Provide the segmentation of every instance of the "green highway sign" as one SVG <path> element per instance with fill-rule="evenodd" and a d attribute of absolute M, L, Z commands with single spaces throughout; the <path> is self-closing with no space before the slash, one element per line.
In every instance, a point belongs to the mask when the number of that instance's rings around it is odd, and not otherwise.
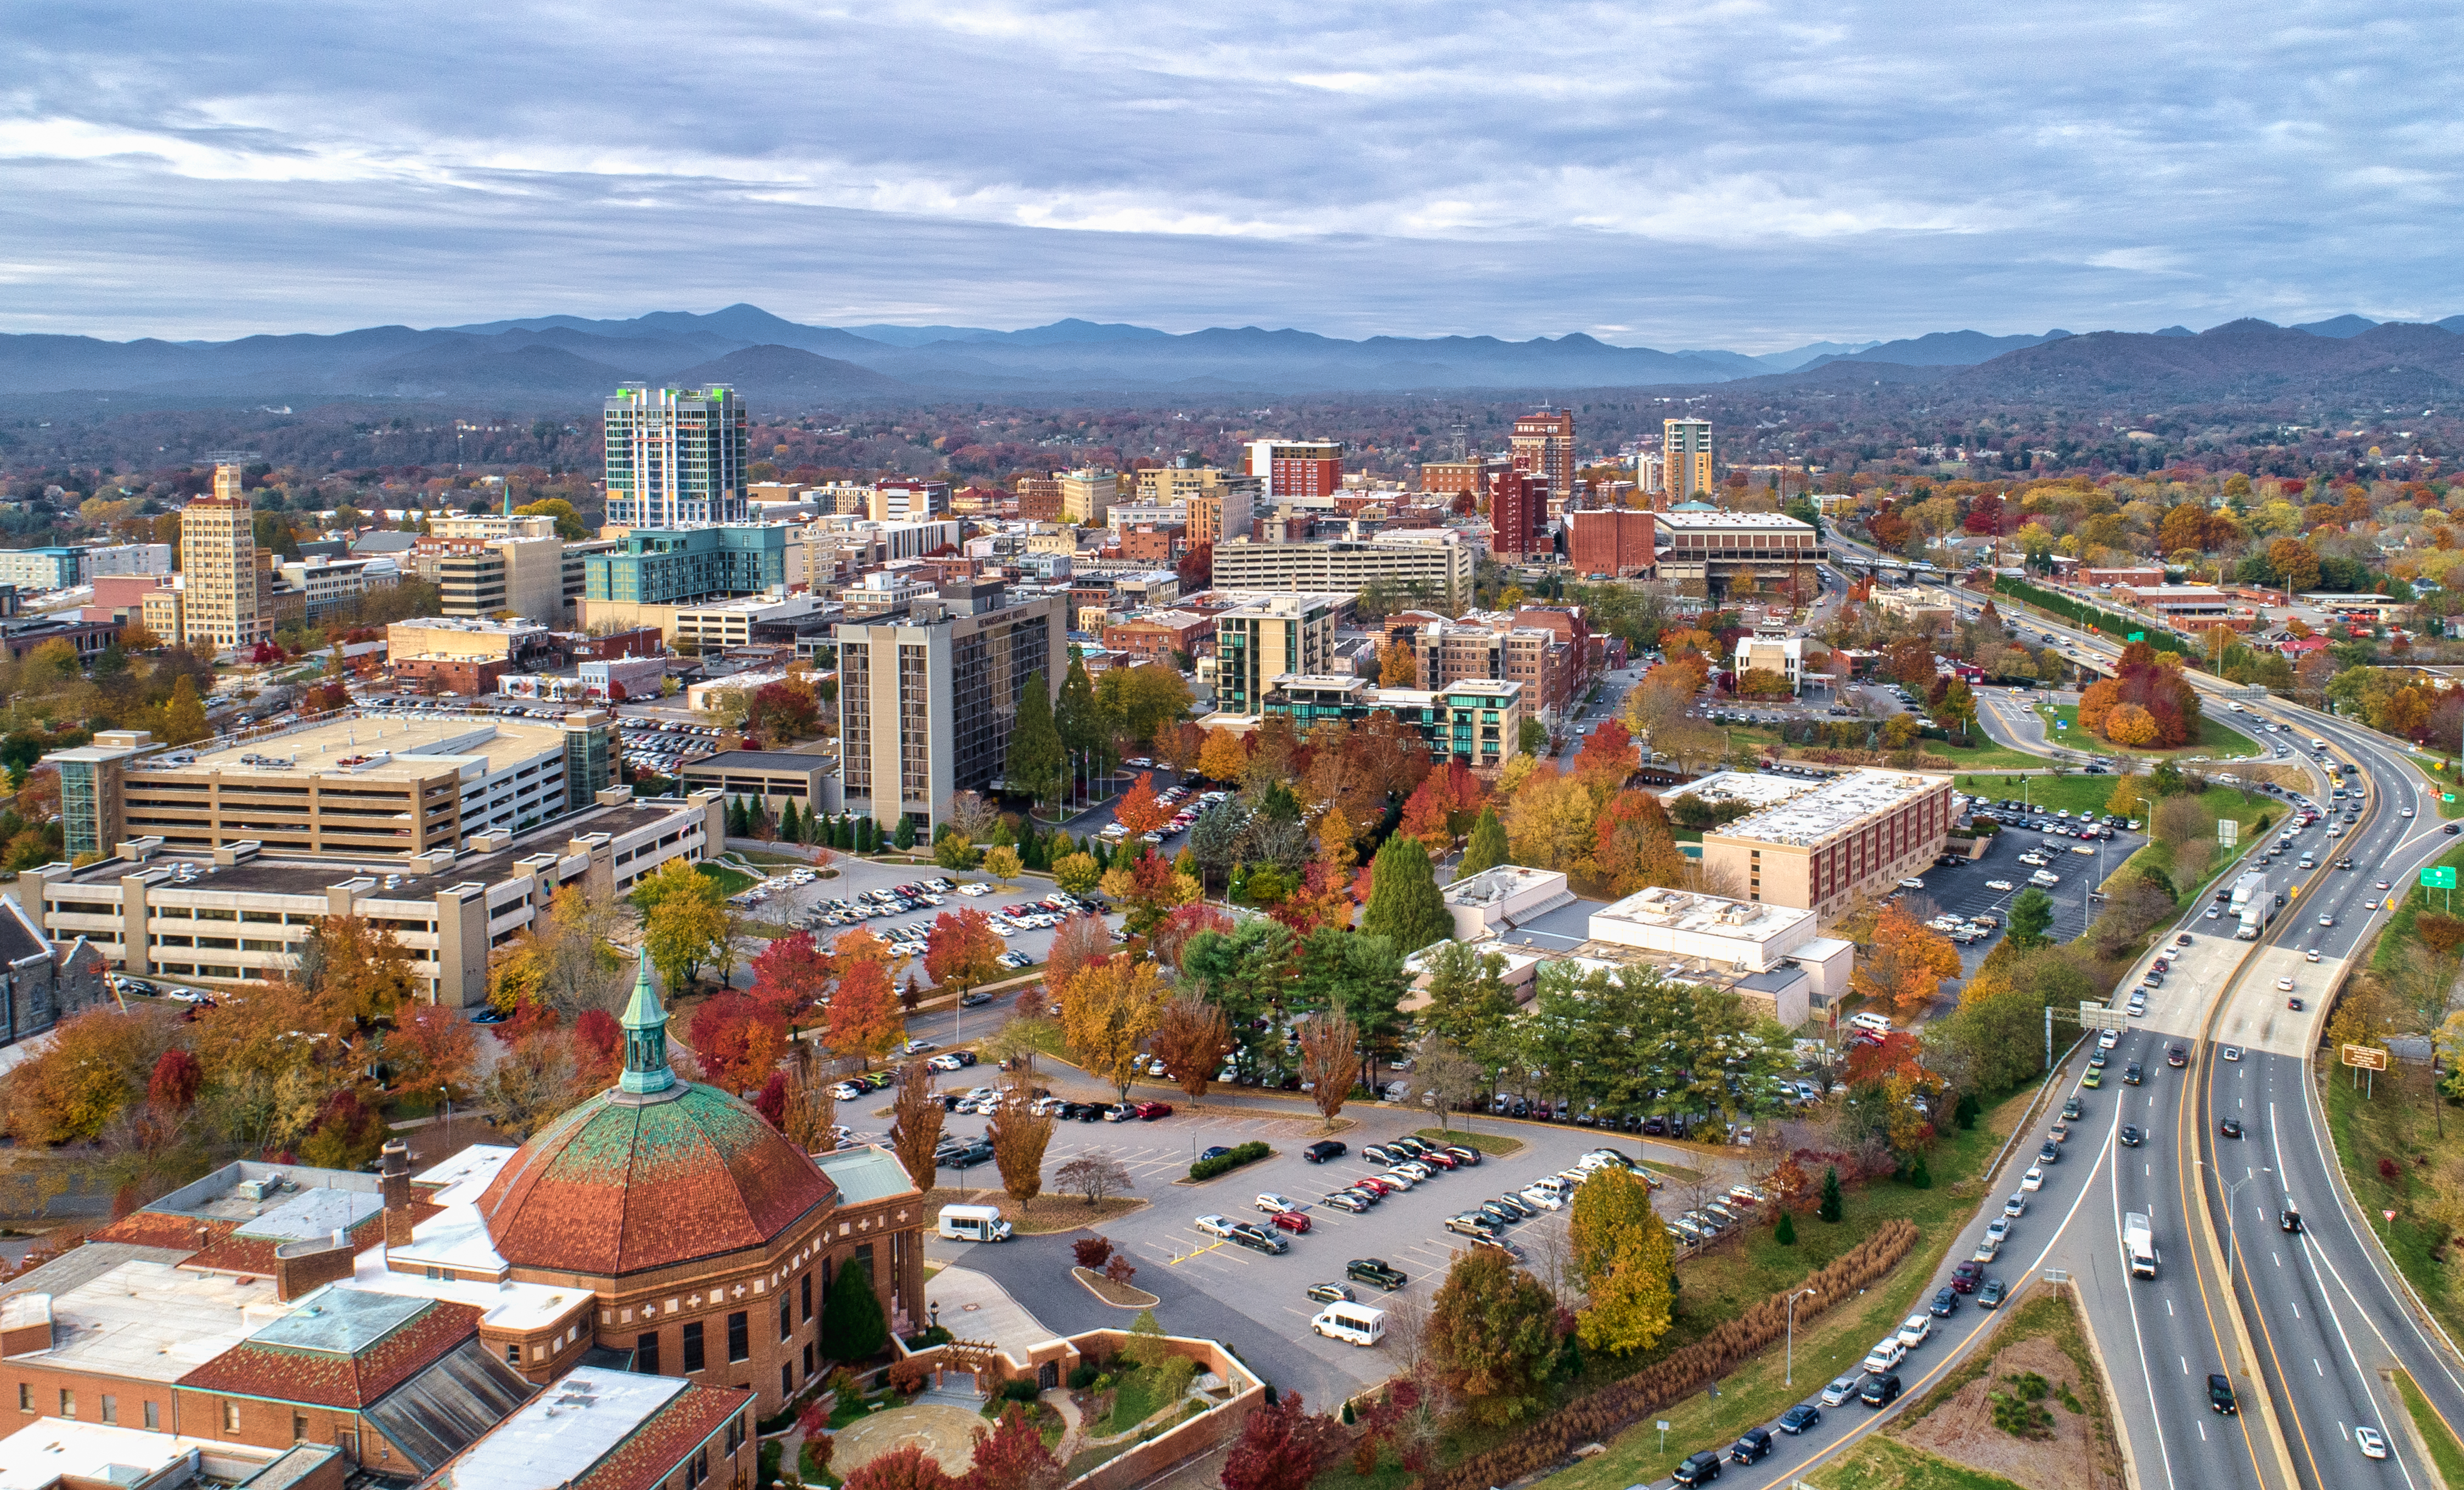
<path fill-rule="evenodd" d="M 2425 866 L 2420 872 L 2420 883 L 2423 887 L 2449 889 L 2457 888 L 2457 872 L 2454 866 Z"/>
<path fill-rule="evenodd" d="M 2126 640 L 2133 643 L 2145 642 L 2146 634 L 2143 631 L 2128 632 Z"/>

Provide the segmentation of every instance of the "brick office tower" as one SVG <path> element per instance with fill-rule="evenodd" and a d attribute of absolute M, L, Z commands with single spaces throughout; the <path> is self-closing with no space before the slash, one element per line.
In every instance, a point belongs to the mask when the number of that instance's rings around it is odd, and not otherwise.
<path fill-rule="evenodd" d="M 263 603 L 251 502 L 243 493 L 241 468 L 228 465 L 216 468 L 213 496 L 193 498 L 181 509 L 182 570 L 185 582 L 185 608 L 179 642 L 205 645 L 210 649 L 251 646 L 272 639 L 273 616 Z"/>
<path fill-rule="evenodd" d="M 1270 503 L 1331 497 L 1341 486 L 1344 444 L 1338 441 L 1289 441 L 1267 439 L 1249 442 L 1248 473 L 1265 479 L 1264 498 Z"/>
<path fill-rule="evenodd" d="M 1571 504 L 1574 491 L 1574 421 L 1572 412 L 1541 410 L 1516 419 L 1510 442 L 1510 457 L 1515 469 L 1546 477 L 1549 492 Z"/>
<path fill-rule="evenodd" d="M 1545 533 L 1550 487 L 1546 476 L 1524 471 L 1506 471 L 1493 477 L 1490 489 L 1491 551 L 1498 557 L 1510 559 L 1549 551 Z"/>
<path fill-rule="evenodd" d="M 1647 510 L 1611 510 L 1568 513 L 1565 517 L 1570 565 L 1579 575 L 1604 577 L 1649 576 L 1657 566 L 1655 514 Z"/>

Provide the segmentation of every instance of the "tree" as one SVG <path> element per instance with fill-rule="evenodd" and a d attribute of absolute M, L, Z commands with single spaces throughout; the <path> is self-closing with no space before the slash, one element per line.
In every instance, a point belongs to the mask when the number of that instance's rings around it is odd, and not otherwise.
<path fill-rule="evenodd" d="M 1360 925 L 1364 933 L 1387 936 L 1396 948 L 1407 954 L 1454 936 L 1454 924 L 1436 881 L 1426 847 L 1418 840 L 1400 833 L 1389 837 L 1373 861 L 1373 890 Z"/>
<path fill-rule="evenodd" d="M 6 1081 L 7 1103 L 0 1105 L 8 1129 L 28 1143 L 49 1146 L 96 1137 L 148 1087 L 148 1081 L 172 1039 L 172 1021 L 155 1010 L 125 1014 L 100 1006 L 58 1022 L 47 1046 L 11 1071 Z M 218 1024 L 236 1018 L 227 1009 L 215 1012 L 209 1022 Z"/>
<path fill-rule="evenodd" d="M 693 1050 L 711 1083 L 737 1094 L 760 1086 L 773 1073 L 787 1045 L 784 1017 L 743 995 L 730 991 L 702 1003 L 693 1014 L 691 1035 Z"/>
<path fill-rule="evenodd" d="M 1516 1423 L 1542 1406 L 1550 1367 L 1558 1352 L 1555 1304 L 1545 1288 L 1495 1248 L 1475 1247 L 1459 1256 L 1434 1297 L 1426 1327 L 1427 1347 L 1444 1383 L 1464 1404 L 1465 1414 L 1475 1421 L 1494 1426 Z"/>
<path fill-rule="evenodd" d="M 1043 1161 L 1055 1126 L 1050 1111 L 1037 1112 L 1023 1088 L 1012 1087 L 988 1124 L 987 1131 L 1003 1185 L 1010 1196 L 1023 1205 L 1041 1194 Z"/>
<path fill-rule="evenodd" d="M 1942 980 L 1959 975 L 1962 967 L 1957 951 L 1947 940 L 1917 921 L 1903 906 L 1894 904 L 1885 908 L 1877 921 L 1869 954 L 1859 959 L 1851 975 L 1852 989 L 1870 1001 L 1887 1005 L 1905 1017 L 1922 1013 L 1939 995 Z"/>
<path fill-rule="evenodd" d="M 1154 787 L 1152 772 L 1142 772 L 1114 808 L 1114 818 L 1126 831 L 1129 840 L 1138 840 L 1151 833 L 1159 831 L 1171 819 L 1172 811 L 1161 803 Z"/>
<path fill-rule="evenodd" d="M 1516 1006 L 1504 990 L 1505 957 L 1500 953 L 1450 939 L 1434 947 L 1425 962 L 1428 1002 L 1419 1016 L 1425 1027 L 1453 1045 L 1465 1051 L 1485 1048 L 1502 1034 Z"/>
<path fill-rule="evenodd" d="M 809 1153 L 826 1152 L 835 1148 L 835 1100 L 829 1084 L 807 1071 L 808 1063 L 800 1061 L 788 1075 L 785 1106 L 778 1125 L 784 1135 L 803 1151 Z"/>
<path fill-rule="evenodd" d="M 2266 553 L 2267 564 L 2272 568 L 2286 590 L 2298 593 L 2316 589 L 2321 572 L 2319 555 L 2306 540 L 2284 537 L 2270 544 Z"/>
<path fill-rule="evenodd" d="M 1483 807 L 1457 872 L 1460 877 L 1466 878 L 1501 864 L 1510 862 L 1511 853 L 1505 829 L 1493 809 Z"/>
<path fill-rule="evenodd" d="M 1162 1061 L 1169 1075 L 1193 1103 L 1202 1101 L 1219 1063 L 1233 1048 L 1229 1026 L 1221 1008 L 1186 992 L 1164 1003 L 1147 1041 L 1150 1053 Z"/>
<path fill-rule="evenodd" d="M 890 1053 L 899 1042 L 904 1025 L 885 964 L 872 957 L 845 962 L 839 984 L 830 1000 L 827 1044 L 836 1055 L 861 1058 L 868 1066 Z"/>
<path fill-rule="evenodd" d="M 970 908 L 937 913 L 929 935 L 924 966 L 936 987 L 954 989 L 961 997 L 978 985 L 1001 975 L 1004 943 L 984 912 Z"/>
<path fill-rule="evenodd" d="M 1079 852 L 1064 856 L 1053 864 L 1052 870 L 1056 886 L 1073 895 L 1082 897 L 1093 890 L 1100 881 L 1102 870 L 1092 854 Z"/>
<path fill-rule="evenodd" d="M 800 931 L 771 939 L 750 965 L 754 979 L 750 997 L 789 1022 L 820 1003 L 828 993 L 831 975 L 830 959 L 821 952 L 809 932 Z"/>
<path fill-rule="evenodd" d="M 1111 931 L 1100 917 L 1083 912 L 1067 918 L 1056 931 L 1046 953 L 1045 982 L 1056 997 L 1067 989 L 1084 968 L 1103 961 L 1112 954 Z"/>
<path fill-rule="evenodd" d="M 984 856 L 983 868 L 1006 889 L 1022 876 L 1023 867 L 1021 851 L 1017 847 L 1000 846 L 990 849 Z"/>
<path fill-rule="evenodd" d="M 1134 1058 L 1159 1015 L 1161 1003 L 1154 966 L 1120 953 L 1082 970 L 1061 994 L 1064 1038 L 1085 1070 L 1116 1088 L 1124 1102 L 1135 1074 Z"/>
<path fill-rule="evenodd" d="M 210 732 L 194 681 L 184 673 L 176 680 L 169 699 L 164 707 L 161 724 L 163 741 L 168 745 L 187 744 L 207 738 Z"/>
<path fill-rule="evenodd" d="M 964 1490 L 1057 1490 L 1065 1479 L 1062 1462 L 1045 1446 L 1042 1435 L 1019 1405 L 1007 1406 L 994 1429 L 975 1429 L 975 1447 L 970 1469 L 959 1482 Z"/>
<path fill-rule="evenodd" d="M 1067 766 L 1064 744 L 1054 720 L 1051 684 L 1040 668 L 1031 674 L 1021 695 L 1008 744 L 1003 777 L 1011 785 L 1040 803 L 1057 800 L 1062 794 Z"/>
<path fill-rule="evenodd" d="M 1054 1174 L 1055 1186 L 1080 1194 L 1090 1208 L 1118 1194 L 1134 1188 L 1133 1178 L 1126 1167 L 1108 1153 L 1093 1152 L 1084 1154 L 1061 1166 Z"/>
<path fill-rule="evenodd" d="M 1596 803 L 1583 782 L 1573 777 L 1542 770 L 1512 794 L 1504 823 L 1511 844 L 1514 864 L 1573 873 L 1594 846 Z"/>
<path fill-rule="evenodd" d="M 883 1350 L 889 1344 L 888 1325 L 868 1265 L 851 1258 L 838 1268 L 825 1298 L 821 1333 L 824 1354 L 831 1360 L 845 1362 L 864 1361 Z"/>
<path fill-rule="evenodd" d="M 1339 1449 L 1341 1427 L 1329 1417 L 1306 1414 L 1300 1392 L 1274 1394 L 1270 1390 L 1268 1402 L 1251 1412 L 1227 1456 L 1221 1479 L 1222 1490 L 1307 1490 L 1317 1476 L 1332 1462 Z"/>
<path fill-rule="evenodd" d="M 1651 1208 L 1648 1185 L 1629 1172 L 1612 1165 L 1595 1172 L 1576 1189 L 1569 1230 L 1574 1264 L 1591 1300 L 1577 1319 L 1580 1337 L 1587 1348 L 1625 1354 L 1654 1346 L 1670 1328 L 1674 1251 L 1664 1228 Z"/>
<path fill-rule="evenodd" d="M 936 1074 L 921 1060 L 912 1062 L 898 1073 L 898 1091 L 892 1106 L 893 1122 L 890 1134 L 892 1149 L 918 1189 L 928 1193 L 936 1185 L 936 1151 L 947 1111 L 935 1092 Z"/>
<path fill-rule="evenodd" d="M 2048 945 L 2047 931 L 2051 924 L 2055 909 L 2052 900 L 2040 889 L 2032 887 L 2013 900 L 2010 912 L 2009 944 L 2022 948 L 2034 948 Z"/>
<path fill-rule="evenodd" d="M 1649 792 L 1629 790 L 1612 796 L 1595 818 L 1592 868 L 1613 896 L 1622 897 L 1651 886 L 1680 887 L 1685 883 L 1688 864 L 1677 844 L 1665 811 L 1658 798 Z"/>
<path fill-rule="evenodd" d="M 1842 1191 L 1836 1165 L 1826 1168 L 1817 1211 L 1818 1218 L 1835 1224 L 1842 1219 L 1844 1212 Z"/>
<path fill-rule="evenodd" d="M 510 1051 L 498 1060 L 477 1089 L 476 1103 L 496 1128 L 524 1140 L 581 1100 L 575 1054 L 570 1038 L 553 1029 L 542 1029 L 516 1041 Z"/>
<path fill-rule="evenodd" d="M 1227 729 L 1218 727 L 1207 732 L 1207 740 L 1200 753 L 1198 769 L 1200 776 L 1220 783 L 1237 783 L 1243 778 L 1247 763 L 1247 754 L 1242 736 Z"/>
<path fill-rule="evenodd" d="M 1300 1023 L 1302 1079 L 1331 1130 L 1345 1103 L 1359 1065 L 1357 1027 L 1338 1010 L 1311 1015 Z"/>

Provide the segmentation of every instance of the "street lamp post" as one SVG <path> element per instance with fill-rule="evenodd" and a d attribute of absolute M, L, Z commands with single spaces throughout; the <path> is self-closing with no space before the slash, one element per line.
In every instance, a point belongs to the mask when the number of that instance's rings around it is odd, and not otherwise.
<path fill-rule="evenodd" d="M 1793 1307 L 1798 1299 L 1814 1294 L 1818 1290 L 1808 1287 L 1789 1296 L 1788 1302 L 1788 1335 L 1784 1372 L 1784 1386 L 1793 1387 Z"/>
<path fill-rule="evenodd" d="M 2227 1197 L 2229 1242 L 2227 1282 L 2229 1293 L 2233 1285 L 2234 1256 L 2237 1252 L 2237 1219 L 2233 1207 L 2238 1190 L 2262 1174 L 2273 1174 L 2272 1168 L 2260 1167 L 2239 1181 L 2224 1182 L 2217 1171 L 2217 1179 Z M 2204 1161 L 2199 1161 L 2202 1167 L 2208 1167 Z"/>

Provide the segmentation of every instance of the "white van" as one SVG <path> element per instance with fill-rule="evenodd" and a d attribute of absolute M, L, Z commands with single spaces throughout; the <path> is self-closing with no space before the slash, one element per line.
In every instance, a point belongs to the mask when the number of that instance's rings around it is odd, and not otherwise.
<path fill-rule="evenodd" d="M 1386 1327 L 1386 1315 L 1383 1310 L 1351 1303 L 1338 1302 L 1330 1304 L 1311 1320 L 1311 1328 L 1318 1334 L 1362 1347 L 1373 1347 L 1382 1340 Z"/>
<path fill-rule="evenodd" d="M 1889 1035 L 1893 1029 L 1892 1021 L 1886 1017 L 1873 1012 L 1862 1012 L 1850 1015 L 1847 1021 L 1854 1028 L 1865 1030 L 1878 1035 Z"/>
<path fill-rule="evenodd" d="M 953 1204 L 943 1207 L 938 1214 L 937 1233 L 943 1238 L 982 1242 L 998 1242 L 1009 1240 L 1013 1234 L 1012 1224 L 1001 1218 L 997 1208 L 992 1206 Z"/>

